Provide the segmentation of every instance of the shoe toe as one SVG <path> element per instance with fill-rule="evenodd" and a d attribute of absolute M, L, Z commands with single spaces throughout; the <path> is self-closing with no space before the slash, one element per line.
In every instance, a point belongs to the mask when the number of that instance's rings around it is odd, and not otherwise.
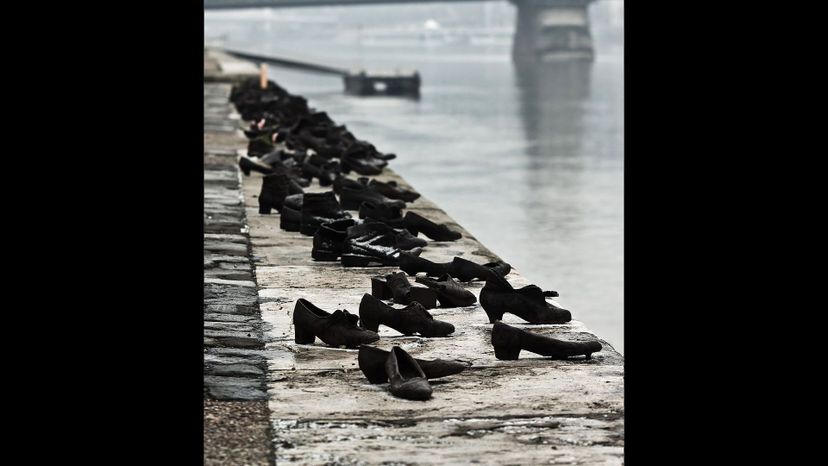
<path fill-rule="evenodd" d="M 432 397 L 432 388 L 426 379 L 417 377 L 417 378 L 409 379 L 398 386 L 392 393 L 394 395 L 403 398 L 413 400 L 426 400 Z"/>

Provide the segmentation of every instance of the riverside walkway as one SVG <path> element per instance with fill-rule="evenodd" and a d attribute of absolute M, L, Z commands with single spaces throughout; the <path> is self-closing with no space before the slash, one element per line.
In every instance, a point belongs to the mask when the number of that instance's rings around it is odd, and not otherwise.
<path fill-rule="evenodd" d="M 370 277 L 398 270 L 393 267 L 371 268 L 344 268 L 337 262 L 314 262 L 310 256 L 312 238 L 279 229 L 279 214 L 259 215 L 257 204 L 262 175 L 254 173 L 239 184 L 243 215 L 229 216 L 240 221 L 238 236 L 205 237 L 205 265 L 221 240 L 236 240 L 237 258 L 249 258 L 250 272 L 219 279 L 211 274 L 212 284 L 245 288 L 238 296 L 250 312 L 243 329 L 209 333 L 205 322 L 205 407 L 221 406 L 211 414 L 226 430 L 216 436 L 205 423 L 205 450 L 209 440 L 212 458 L 224 457 L 209 464 L 264 464 L 251 459 L 234 459 L 221 442 L 238 442 L 237 454 L 262 455 L 261 435 L 270 435 L 276 464 L 623 464 L 624 430 L 624 358 L 577 320 L 579 309 L 571 309 L 575 320 L 563 325 L 528 325 L 509 313 L 503 322 L 565 340 L 600 340 L 604 348 L 590 359 L 552 360 L 523 351 L 518 361 L 497 361 L 490 342 L 491 325 L 479 303 L 468 307 L 430 310 L 434 318 L 452 323 L 457 331 L 447 339 L 404 336 L 386 327 L 380 327 L 381 340 L 375 345 L 386 350 L 398 344 L 417 359 L 460 359 L 473 364 L 461 374 L 432 381 L 433 399 L 423 403 L 391 397 L 384 385 L 370 385 L 357 366 L 357 351 L 327 347 L 318 340 L 314 345 L 295 345 L 291 316 L 296 299 L 305 298 L 325 310 L 346 309 L 356 315 L 362 295 L 371 291 Z M 462 240 L 444 243 L 430 241 L 421 256 L 435 262 L 448 262 L 456 255 L 481 264 L 500 259 L 423 195 L 406 209 L 462 232 Z M 205 121 L 205 195 L 207 191 L 208 160 L 234 161 L 233 151 L 244 154 L 246 140 L 236 128 L 241 123 L 228 105 Z M 229 96 L 231 85 L 225 81 L 255 74 L 256 66 L 220 53 L 205 52 L 205 98 L 216 104 Z M 233 416 L 233 396 L 249 397 L 256 414 L 244 422 L 254 441 L 239 441 L 229 424 L 220 421 Z M 215 368 L 234 367 L 244 375 L 225 382 L 239 390 L 223 390 Z M 387 167 L 377 179 L 411 187 L 396 173 Z M 514 268 L 506 278 L 515 288 L 529 284 Z M 466 287 L 478 296 L 483 283 L 476 282 Z M 328 191 L 315 181 L 305 192 Z M 567 289 L 560 289 L 559 304 L 566 308 Z M 405 157 L 404 148 L 384 148 Z M 262 425 L 262 415 L 269 416 L 270 426 Z M 251 290 L 256 290 L 258 299 L 250 301 Z M 233 293 L 221 295 L 232 301 Z"/>

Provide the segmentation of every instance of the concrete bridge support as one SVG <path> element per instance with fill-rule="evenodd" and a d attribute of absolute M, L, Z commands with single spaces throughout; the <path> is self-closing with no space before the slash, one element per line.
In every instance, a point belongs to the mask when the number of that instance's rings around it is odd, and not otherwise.
<path fill-rule="evenodd" d="M 593 60 L 594 53 L 588 13 L 588 4 L 594 0 L 510 0 L 518 9 L 516 29 L 513 45 L 513 58 L 515 62 L 542 62 L 572 60 Z"/>

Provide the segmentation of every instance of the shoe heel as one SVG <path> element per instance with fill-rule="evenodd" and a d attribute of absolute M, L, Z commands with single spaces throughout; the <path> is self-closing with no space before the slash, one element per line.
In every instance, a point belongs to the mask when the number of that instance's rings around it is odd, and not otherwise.
<path fill-rule="evenodd" d="M 259 202 L 259 214 L 270 214 L 272 210 L 273 206 L 266 203 Z"/>
<path fill-rule="evenodd" d="M 300 229 L 300 223 L 296 222 L 285 221 L 285 217 L 283 215 L 280 220 L 280 229 L 291 232 L 298 232 Z"/>
<path fill-rule="evenodd" d="M 240 169 L 242 170 L 242 171 L 245 176 L 249 176 L 251 175 L 251 171 L 249 168 L 245 167 Z"/>
<path fill-rule="evenodd" d="M 383 300 L 392 299 L 393 297 L 391 290 L 386 281 L 378 278 L 371 278 L 372 286 L 372 296 L 379 299 Z"/>
<path fill-rule="evenodd" d="M 499 360 L 518 360 L 521 349 L 520 347 L 494 346 L 495 357 Z"/>
<path fill-rule="evenodd" d="M 503 314 L 504 314 L 501 310 L 500 312 L 496 311 L 490 311 L 484 307 L 484 311 L 485 311 L 489 319 L 490 323 L 494 324 L 497 320 L 502 320 Z"/>
<path fill-rule="evenodd" d="M 437 295 L 435 291 L 428 288 L 420 288 L 412 287 L 409 292 L 409 296 L 412 301 L 416 301 L 422 305 L 427 309 L 433 309 L 437 307 Z"/>
<path fill-rule="evenodd" d="M 322 251 L 312 250 L 311 256 L 314 260 L 319 261 L 325 261 L 334 262 L 338 261 L 339 256 L 335 253 Z"/>
<path fill-rule="evenodd" d="M 382 370 L 370 371 L 366 373 L 363 371 L 364 374 L 371 384 L 382 384 L 388 382 L 388 378 L 383 366 L 381 369 Z"/>
<path fill-rule="evenodd" d="M 300 328 L 295 326 L 295 344 L 313 344 L 315 341 L 315 336 L 313 332 L 309 330 Z"/>

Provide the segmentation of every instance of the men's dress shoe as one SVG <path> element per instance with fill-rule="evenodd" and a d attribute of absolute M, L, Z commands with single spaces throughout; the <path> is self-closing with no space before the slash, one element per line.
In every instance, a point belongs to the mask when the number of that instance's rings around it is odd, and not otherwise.
<path fill-rule="evenodd" d="M 300 233 L 309 236 L 313 236 L 322 224 L 332 222 L 337 220 L 351 218 L 351 215 L 343 210 L 337 201 L 335 195 L 332 191 L 321 193 L 306 193 L 303 201 Z"/>
<path fill-rule="evenodd" d="M 341 164 L 342 172 L 346 174 L 353 170 L 360 175 L 379 175 L 387 164 L 387 161 L 374 157 L 364 146 L 355 143 L 350 146 L 340 158 Z"/>
<path fill-rule="evenodd" d="M 581 342 L 565 341 L 529 332 L 503 323 L 498 321 L 494 323 L 491 336 L 491 340 L 497 359 L 504 360 L 517 360 L 522 349 L 527 351 L 556 359 L 564 359 L 574 356 L 583 355 L 590 360 L 592 354 L 601 351 L 602 347 L 601 343 L 597 341 Z"/>
<path fill-rule="evenodd" d="M 388 382 L 388 376 L 385 370 L 385 363 L 388 358 L 390 352 L 372 346 L 364 345 L 359 346 L 358 361 L 358 365 L 371 384 L 380 384 Z M 444 360 L 440 359 L 432 360 L 427 360 L 415 359 L 416 363 L 420 366 L 424 374 L 427 379 L 433 379 L 445 377 L 457 374 L 461 372 L 471 364 L 453 360 Z"/>
<path fill-rule="evenodd" d="M 273 173 L 262 178 L 262 186 L 258 200 L 260 214 L 270 214 L 274 207 L 277 211 L 281 211 L 285 197 L 289 195 L 303 193 L 302 188 L 293 181 L 287 174 L 281 173 Z"/>
<path fill-rule="evenodd" d="M 436 263 L 426 259 L 410 254 L 404 252 L 399 255 L 399 268 L 405 272 L 410 276 L 413 276 L 420 272 L 425 272 L 427 276 L 439 277 L 448 273 L 452 263 Z"/>
<path fill-rule="evenodd" d="M 454 241 L 462 237 L 461 233 L 452 230 L 443 224 L 437 224 L 409 210 L 404 217 L 404 224 L 406 229 L 416 236 L 420 231 L 433 240 L 438 241 Z"/>
<path fill-rule="evenodd" d="M 347 228 L 356 225 L 357 220 L 351 219 L 342 219 L 333 222 L 322 224 L 314 235 L 313 244 L 311 255 L 314 260 L 321 261 L 337 261 L 342 254 L 343 250 L 344 242 L 347 237 Z"/>
<path fill-rule="evenodd" d="M 286 231 L 299 232 L 301 227 L 301 211 L 303 203 L 304 194 L 293 194 L 285 197 L 280 214 L 280 228 Z"/>
<path fill-rule="evenodd" d="M 338 163 L 329 160 L 317 154 L 312 154 L 303 161 L 302 170 L 303 177 L 310 179 L 315 178 L 319 179 L 320 186 L 330 186 L 336 178 L 340 170 Z"/>
<path fill-rule="evenodd" d="M 434 280 L 427 277 L 415 277 L 416 282 L 423 284 L 435 291 L 442 307 L 461 307 L 470 306 L 478 301 L 474 294 L 464 288 L 448 274 L 442 276 L 439 280 Z"/>
<path fill-rule="evenodd" d="M 344 346 L 348 348 L 355 348 L 361 344 L 366 344 L 379 340 L 379 335 L 375 332 L 357 326 L 358 317 L 343 310 L 337 310 L 333 313 L 328 313 L 303 298 L 296 301 L 293 313 L 293 324 L 295 328 L 295 343 L 300 344 L 313 344 L 317 336 L 326 344 L 336 347 Z"/>
<path fill-rule="evenodd" d="M 387 198 L 401 200 L 407 202 L 413 202 L 421 196 L 419 193 L 399 187 L 396 181 L 383 182 L 373 179 L 366 185 L 371 189 L 383 195 Z"/>
<path fill-rule="evenodd" d="M 400 248 L 400 243 L 405 244 L 396 230 L 382 223 L 376 222 L 367 222 L 360 225 L 351 226 L 347 230 L 347 237 L 344 243 L 341 264 L 346 267 L 363 267 L 387 265 L 392 266 L 397 265 L 400 254 L 404 251 Z M 421 253 L 421 248 L 413 248 L 405 252 L 415 256 Z"/>
<path fill-rule="evenodd" d="M 394 302 L 400 304 L 409 304 L 414 301 L 418 302 L 427 309 L 431 309 L 436 307 L 437 293 L 433 290 L 429 288 L 412 286 L 408 280 L 406 274 L 402 272 L 398 272 L 381 277 L 374 277 L 371 279 L 372 283 L 372 295 L 379 299 L 386 300 L 393 299 Z"/>
<path fill-rule="evenodd" d="M 410 250 L 416 248 L 423 248 L 427 246 L 428 242 L 411 234 L 408 230 L 394 228 L 394 233 L 396 237 L 396 243 L 399 249 L 404 250 Z M 376 222 L 375 220 L 368 219 L 365 223 Z"/>
<path fill-rule="evenodd" d="M 404 225 L 401 208 L 381 203 L 375 203 L 371 201 L 363 201 L 359 208 L 359 218 L 375 220 L 386 224 L 394 228 L 403 229 Z"/>
<path fill-rule="evenodd" d="M 370 187 L 362 185 L 359 187 L 352 185 L 342 185 L 341 190 L 340 200 L 345 210 L 358 210 L 363 202 L 369 202 L 376 205 L 381 205 L 399 210 L 405 208 L 405 202 L 401 200 L 397 200 L 391 199 L 381 194 Z"/>
<path fill-rule="evenodd" d="M 400 309 L 393 308 L 366 292 L 363 296 L 359 309 L 360 322 L 363 328 L 377 332 L 379 325 L 385 325 L 405 335 L 412 335 L 417 333 L 424 337 L 444 337 L 454 332 L 455 328 L 451 323 L 435 320 L 422 305 L 417 302 L 413 302 L 405 307 Z"/>
<path fill-rule="evenodd" d="M 333 190 L 336 194 L 341 196 L 344 187 L 348 187 L 352 189 L 360 189 L 364 188 L 367 182 L 368 178 L 360 178 L 356 180 L 347 177 L 343 175 L 338 175 L 335 179 L 332 185 L 333 186 Z M 367 180 L 363 183 L 362 180 Z"/>
<path fill-rule="evenodd" d="M 397 397 L 413 400 L 426 400 L 432 397 L 432 389 L 423 371 L 414 358 L 398 346 L 394 346 L 390 352 L 385 362 L 385 368 L 389 383 L 389 390 L 391 394 Z"/>
<path fill-rule="evenodd" d="M 273 172 L 272 167 L 258 160 L 255 160 L 245 156 L 241 156 L 239 160 L 239 166 L 245 176 L 250 176 L 252 170 L 264 174 L 269 174 Z"/>
<path fill-rule="evenodd" d="M 502 319 L 504 313 L 509 312 L 533 324 L 561 324 L 571 321 L 571 313 L 546 301 L 546 297 L 552 297 L 557 292 L 545 292 L 535 285 L 529 285 L 515 290 L 506 279 L 496 274 L 491 273 L 480 293 L 480 303 L 488 316 L 491 323 Z"/>
<path fill-rule="evenodd" d="M 462 282 L 467 282 L 475 279 L 486 280 L 490 272 L 502 277 L 507 275 L 511 269 L 510 265 L 502 261 L 486 263 L 481 265 L 459 257 L 454 257 L 448 272 L 453 277 Z"/>

